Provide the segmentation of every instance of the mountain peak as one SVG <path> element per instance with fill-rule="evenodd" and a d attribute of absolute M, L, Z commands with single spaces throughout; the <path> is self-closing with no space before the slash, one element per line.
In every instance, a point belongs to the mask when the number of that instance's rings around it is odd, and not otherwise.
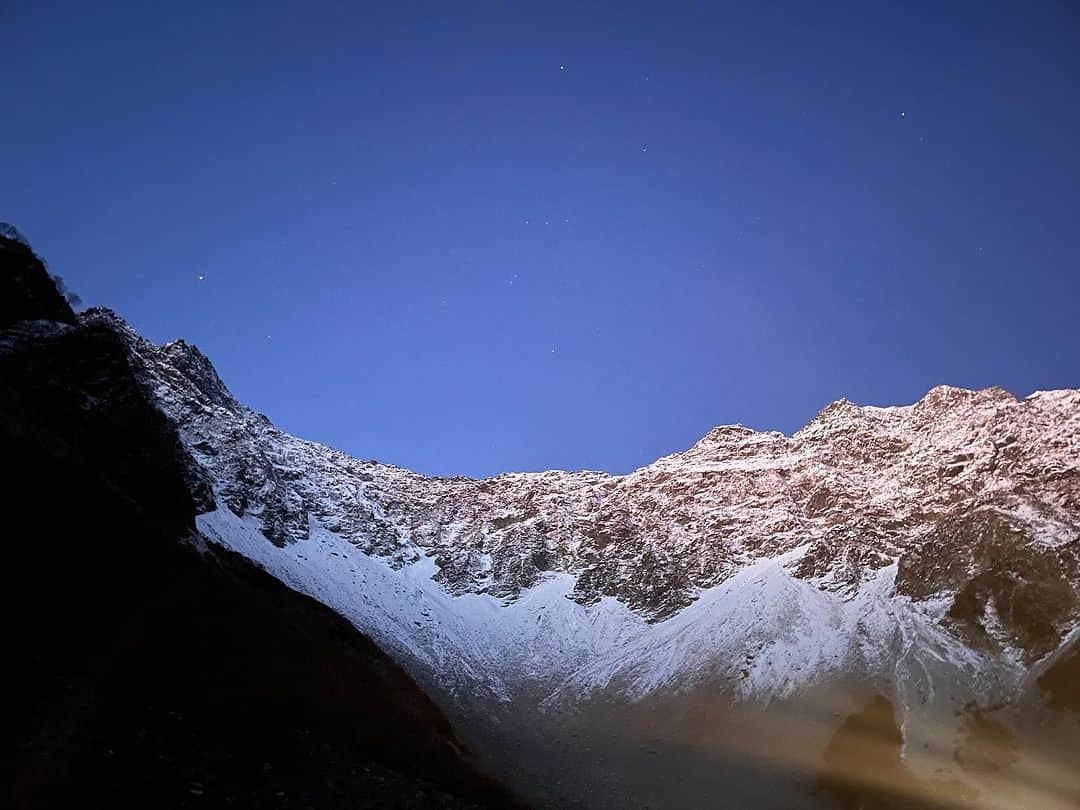
<path fill-rule="evenodd" d="M 220 377 L 209 358 L 196 346 L 182 339 L 178 339 L 162 346 L 162 351 L 172 367 L 180 371 L 203 396 L 207 402 L 227 408 L 235 407 L 237 402 Z"/>
<path fill-rule="evenodd" d="M 970 389 L 941 384 L 932 388 L 913 406 L 917 409 L 924 410 L 944 411 L 960 406 L 988 403 L 1007 404 L 1013 404 L 1018 401 L 1013 394 L 1002 387 L 994 386 L 981 389 Z"/>

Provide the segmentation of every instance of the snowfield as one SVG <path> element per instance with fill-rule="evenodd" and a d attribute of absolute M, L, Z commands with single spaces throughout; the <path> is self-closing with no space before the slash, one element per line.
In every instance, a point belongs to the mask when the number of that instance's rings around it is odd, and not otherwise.
<path fill-rule="evenodd" d="M 890 598 L 894 565 L 881 570 L 873 582 L 852 597 L 824 591 L 788 573 L 788 566 L 806 550 L 800 549 L 747 566 L 718 586 L 702 591 L 694 603 L 667 620 L 651 623 L 610 596 L 586 606 L 572 600 L 574 576 L 556 573 L 510 601 L 483 594 L 450 595 L 435 579 L 438 569 L 431 556 L 397 568 L 322 527 L 313 517 L 308 539 L 279 548 L 267 541 L 256 518 L 221 509 L 197 517 L 202 535 L 253 560 L 291 587 L 333 608 L 403 662 L 425 682 L 457 697 L 487 697 L 507 702 L 542 685 L 549 705 L 572 702 L 597 691 L 615 692 L 633 700 L 657 690 L 686 688 L 702 681 L 727 683 L 742 698 L 764 702 L 787 697 L 830 676 L 857 673 L 911 693 L 913 706 L 944 690 L 951 705 L 962 705 L 975 697 L 1000 696 L 1021 684 L 1026 670 L 1015 661 L 998 661 L 972 651 L 939 628 L 931 602 L 926 612 L 907 601 Z"/>

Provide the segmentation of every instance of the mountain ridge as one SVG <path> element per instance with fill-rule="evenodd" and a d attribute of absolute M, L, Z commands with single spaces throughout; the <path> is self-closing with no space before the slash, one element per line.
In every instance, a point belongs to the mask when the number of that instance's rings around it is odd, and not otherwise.
<path fill-rule="evenodd" d="M 613 473 L 600 468 L 549 468 L 530 470 L 505 470 L 488 475 L 476 476 L 464 474 L 431 474 L 416 472 L 403 464 L 367 457 L 352 457 L 358 460 L 405 471 L 434 480 L 464 480 L 480 482 L 511 476 L 542 475 L 548 473 L 595 473 L 617 478 L 625 477 L 667 458 L 684 454 L 716 437 L 731 433 L 744 433 L 793 439 L 834 414 L 854 411 L 867 415 L 884 415 L 908 411 L 921 406 L 925 408 L 937 407 L 956 396 L 993 398 L 1018 404 L 1038 397 L 1065 395 L 1080 396 L 1080 388 L 1037 389 L 1024 396 L 1019 396 L 1003 387 L 968 388 L 941 383 L 931 387 L 920 397 L 911 403 L 884 405 L 860 404 L 844 396 L 826 403 L 805 423 L 790 433 L 773 429 L 759 429 L 740 422 L 715 424 L 686 449 L 673 451 L 624 473 Z M 268 415 L 242 405 L 221 378 L 209 357 L 196 345 L 183 338 L 176 338 L 160 345 L 161 349 L 176 357 L 188 358 L 188 362 L 198 365 L 210 389 L 206 392 L 209 397 L 243 407 L 270 422 Z M 82 311 L 83 317 L 108 323 L 132 339 L 147 342 L 119 313 L 109 307 L 97 306 Z M 303 439 L 312 444 L 322 445 L 330 452 L 348 454 L 327 442 Z"/>
<path fill-rule="evenodd" d="M 196 526 L 206 540 L 241 554 L 291 587 L 332 608 L 388 651 L 447 708 L 488 735 L 523 713 L 542 719 L 601 698 L 635 703 L 688 689 L 718 688 L 738 702 L 768 706 L 837 679 L 856 678 L 895 700 L 906 751 L 934 751 L 937 764 L 951 756 L 938 715 L 964 716 L 968 706 L 1003 707 L 1038 691 L 1054 661 L 1068 661 L 1080 631 L 1080 390 L 1064 389 L 1017 398 L 1002 389 L 936 387 L 914 404 L 883 408 L 836 400 L 792 435 L 718 425 L 690 447 L 620 476 L 595 471 L 508 473 L 485 479 L 430 477 L 291 436 L 236 400 L 201 350 L 182 340 L 155 347 L 112 312 L 98 309 L 81 314 L 76 327 L 38 322 L 21 326 L 29 333 L 101 326 L 122 338 L 134 374 L 175 429 L 191 460 L 184 472 L 198 503 Z"/>
<path fill-rule="evenodd" d="M 377 493 L 368 504 L 362 496 L 345 505 L 345 512 L 373 504 L 373 510 L 365 525 L 380 528 L 384 540 L 406 547 L 420 526 L 391 527 L 394 509 L 404 513 L 424 508 L 424 495 L 414 491 L 425 482 L 450 492 L 467 490 L 488 523 L 481 530 L 487 540 L 494 534 L 512 534 L 523 525 L 535 525 L 537 511 L 521 504 L 485 503 L 484 495 L 494 490 L 514 490 L 510 494 L 533 500 L 546 485 L 567 490 L 563 494 L 568 498 L 604 499 L 613 489 L 630 488 L 643 479 L 647 488 L 658 489 L 674 474 L 697 473 L 699 478 L 740 473 L 765 478 L 771 473 L 783 478 L 790 472 L 783 466 L 798 466 L 801 455 L 818 453 L 821 457 L 813 476 L 804 475 L 798 485 L 814 491 L 792 491 L 789 507 L 779 519 L 813 520 L 845 506 L 844 499 L 855 500 L 855 493 L 841 491 L 860 482 L 850 480 L 856 464 L 894 463 L 921 430 L 947 428 L 937 439 L 939 445 L 959 439 L 948 434 L 949 429 L 960 431 L 966 427 L 961 417 L 958 421 L 955 412 L 976 416 L 980 410 L 1027 408 L 1034 411 L 1060 412 L 1080 402 L 1080 392 L 1069 388 L 1054 392 L 1036 392 L 1021 401 L 999 388 L 971 391 L 948 386 L 937 386 L 912 405 L 887 408 L 854 405 L 846 400 L 839 400 L 826 406 L 805 426 L 790 436 L 773 431 L 761 432 L 740 426 L 716 426 L 687 450 L 670 454 L 625 475 L 614 475 L 597 471 L 567 471 L 553 470 L 531 473 L 509 472 L 486 478 L 476 479 L 464 476 L 442 477 L 424 476 L 393 465 L 353 459 L 328 446 L 289 438 L 290 450 L 320 456 L 320 461 L 331 466 L 338 464 L 353 477 L 358 488 L 378 493 L 380 475 L 390 477 L 386 487 L 408 488 L 412 502 L 398 503 L 387 497 L 387 504 L 380 504 Z M 182 358 L 197 356 L 198 373 L 186 381 L 195 383 L 196 399 L 222 406 L 232 413 L 229 430 L 254 432 L 266 428 L 274 436 L 288 435 L 269 427 L 266 417 L 244 408 L 231 396 L 205 356 L 185 342 L 173 342 L 161 348 L 165 363 L 148 362 L 143 369 L 154 380 L 166 409 L 178 404 L 180 420 L 188 419 L 192 427 L 207 415 L 189 401 L 185 404 L 175 400 L 175 392 L 166 392 L 168 385 L 185 375 Z M 289 473 L 282 482 L 270 477 L 260 479 L 260 486 L 269 487 L 268 495 L 288 495 L 266 517 L 268 537 L 276 541 L 303 537 L 306 530 L 301 513 L 308 511 L 303 498 L 289 483 Z M 976 469 L 984 460 L 958 449 L 949 459 L 933 458 L 942 468 L 937 478 L 958 498 L 968 498 L 971 506 L 993 501 L 993 496 L 971 490 L 964 482 L 981 474 Z M 542 519 L 538 532 L 530 538 L 518 538 L 530 551 L 537 554 L 540 565 L 518 577 L 495 571 L 494 595 L 511 595 L 536 582 L 549 550 L 539 536 L 552 534 Z M 595 515 L 595 525 L 571 527 L 579 533 L 593 532 L 597 552 L 621 531 L 619 507 L 606 497 L 608 508 Z M 1065 530 L 1077 532 L 1075 483 L 1072 479 L 1066 494 L 1068 518 L 1063 525 Z M 241 487 L 230 486 L 226 500 L 241 514 L 254 492 L 237 492 Z M 591 568 L 575 555 L 575 550 L 563 549 L 567 570 L 584 567 L 587 575 Z M 993 446 L 987 465 L 994 467 L 998 454 L 1011 452 L 1006 438 L 1001 447 Z M 588 506 L 577 502 L 571 522 L 587 519 Z M 454 583 L 461 584 L 468 570 L 483 564 L 483 560 L 470 560 Z M 540 510 L 549 521 L 566 517 L 566 511 Z M 587 594 L 591 598 L 602 592 L 627 597 L 625 590 L 612 592 L 610 588 L 601 588 Z M 692 584 L 697 587 L 708 587 L 717 583 L 698 575 Z M 416 545 L 428 550 L 439 545 L 436 538 L 430 538 L 426 544 L 422 538 Z M 143 341 L 137 356 L 153 357 L 154 352 Z M 684 482 L 696 485 L 694 496 L 706 496 L 700 481 Z M 693 516 L 684 511 L 674 515 L 675 523 Z M 1071 441 L 1076 441 L 1076 416 L 1067 425 L 1073 431 Z M 830 492 L 828 480 L 831 476 L 841 479 L 835 481 L 837 492 Z M 983 423 L 993 421 L 995 414 L 982 413 Z M 854 517 L 869 520 L 875 516 L 864 511 Z M 452 560 L 442 559 L 439 564 L 444 568 L 452 567 Z M 688 604 L 686 592 L 678 603 L 681 608 Z M 205 435 L 201 439 L 206 447 L 214 438 Z M 367 466 L 368 472 L 352 469 L 353 465 Z M 824 532 L 819 531 L 814 539 L 825 541 Z M 441 514 L 438 518 L 444 525 L 450 517 Z M 135 333 L 127 327 L 126 334 L 135 341 Z M 721 568 L 720 560 L 713 558 L 714 568 Z M 713 537 L 723 526 L 712 526 Z M 706 530 L 698 529 L 696 537 L 703 537 Z M 1076 473 L 1073 467 L 1068 474 L 1074 480 Z M 91 313 L 86 317 L 95 318 L 103 315 Z M 787 482 L 775 481 L 780 486 L 787 486 Z M 1036 419 L 1047 416 L 1035 412 Z M 683 585 L 682 590 L 689 591 L 690 585 Z M 211 464 L 221 459 L 216 454 Z M 631 597 L 630 604 L 640 604 Z M 986 431 L 988 425 L 977 425 Z M 765 518 L 778 518 L 775 513 Z M 505 513 L 495 514 L 501 507 Z M 479 553 L 484 553 L 482 541 Z M 779 550 L 789 550 L 790 544 Z M 109 314 L 110 320 L 119 318 Z M 1060 453 L 1054 459 L 1060 461 Z"/>

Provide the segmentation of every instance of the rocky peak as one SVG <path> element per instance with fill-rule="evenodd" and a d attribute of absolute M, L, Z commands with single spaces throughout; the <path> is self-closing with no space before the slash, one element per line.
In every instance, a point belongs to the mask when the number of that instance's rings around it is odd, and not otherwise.
<path fill-rule="evenodd" d="M 730 424 L 726 425 L 719 425 L 713 428 L 695 444 L 703 446 L 708 445 L 726 445 L 739 442 L 748 436 L 755 434 L 753 429 L 741 424 Z"/>
<path fill-rule="evenodd" d="M 236 408 L 237 402 L 219 376 L 209 359 L 196 346 L 181 339 L 169 343 L 162 347 L 163 352 L 171 365 L 183 374 L 190 383 L 207 402 L 227 408 Z"/>
<path fill-rule="evenodd" d="M 766 446 L 784 446 L 787 442 L 787 437 L 777 431 L 761 432 L 740 424 L 715 426 L 688 450 L 659 460 L 657 465 L 669 461 L 675 464 L 684 464 L 692 461 L 709 462 L 722 462 L 762 452 Z"/>
<path fill-rule="evenodd" d="M 841 398 L 828 404 L 819 411 L 815 416 L 802 430 L 818 425 L 827 425 L 850 420 L 859 416 L 861 412 L 861 407 L 846 398 Z"/>

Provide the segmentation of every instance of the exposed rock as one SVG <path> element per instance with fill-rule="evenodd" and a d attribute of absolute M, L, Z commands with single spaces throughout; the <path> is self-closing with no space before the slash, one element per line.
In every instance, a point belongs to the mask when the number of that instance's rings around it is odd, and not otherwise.
<path fill-rule="evenodd" d="M 991 508 L 982 508 L 940 521 L 926 537 L 904 551 L 900 557 L 895 591 L 920 600 L 943 594 L 950 602 L 943 622 L 975 647 L 986 649 L 1015 648 L 1030 662 L 1058 648 L 1066 632 L 1080 620 L 1080 596 L 1077 585 L 1079 539 L 1052 545 L 1041 544 L 1032 537 L 1030 527 Z"/>
<path fill-rule="evenodd" d="M 357 460 L 324 446 L 289 436 L 233 398 L 201 351 L 181 341 L 158 348 L 140 338 L 111 312 L 96 310 L 82 316 L 84 325 L 109 324 L 128 343 L 140 377 L 176 425 L 222 501 L 236 514 L 257 516 L 269 541 L 279 545 L 306 539 L 311 517 L 363 550 L 401 566 L 427 554 L 436 558 L 438 579 L 450 593 L 487 593 L 511 600 L 552 572 L 565 571 L 577 577 L 572 597 L 585 605 L 611 595 L 654 621 L 671 616 L 748 563 L 803 549 L 789 570 L 824 589 L 851 594 L 883 568 L 900 561 L 896 593 L 922 599 L 947 589 L 957 600 L 944 625 L 971 643 L 982 644 L 987 609 L 998 611 L 1005 636 L 994 642 L 1016 646 L 1028 661 L 1047 652 L 1077 618 L 1079 573 L 1073 541 L 1080 530 L 1080 391 L 1044 392 L 1020 401 L 1000 388 L 974 392 L 940 385 L 911 407 L 860 407 L 844 399 L 828 406 L 793 437 L 736 426 L 716 427 L 691 448 L 620 477 L 589 471 L 507 474 L 484 480 L 425 477 L 390 465 Z M 991 514 L 1012 533 L 1005 544 L 988 522 Z"/>

